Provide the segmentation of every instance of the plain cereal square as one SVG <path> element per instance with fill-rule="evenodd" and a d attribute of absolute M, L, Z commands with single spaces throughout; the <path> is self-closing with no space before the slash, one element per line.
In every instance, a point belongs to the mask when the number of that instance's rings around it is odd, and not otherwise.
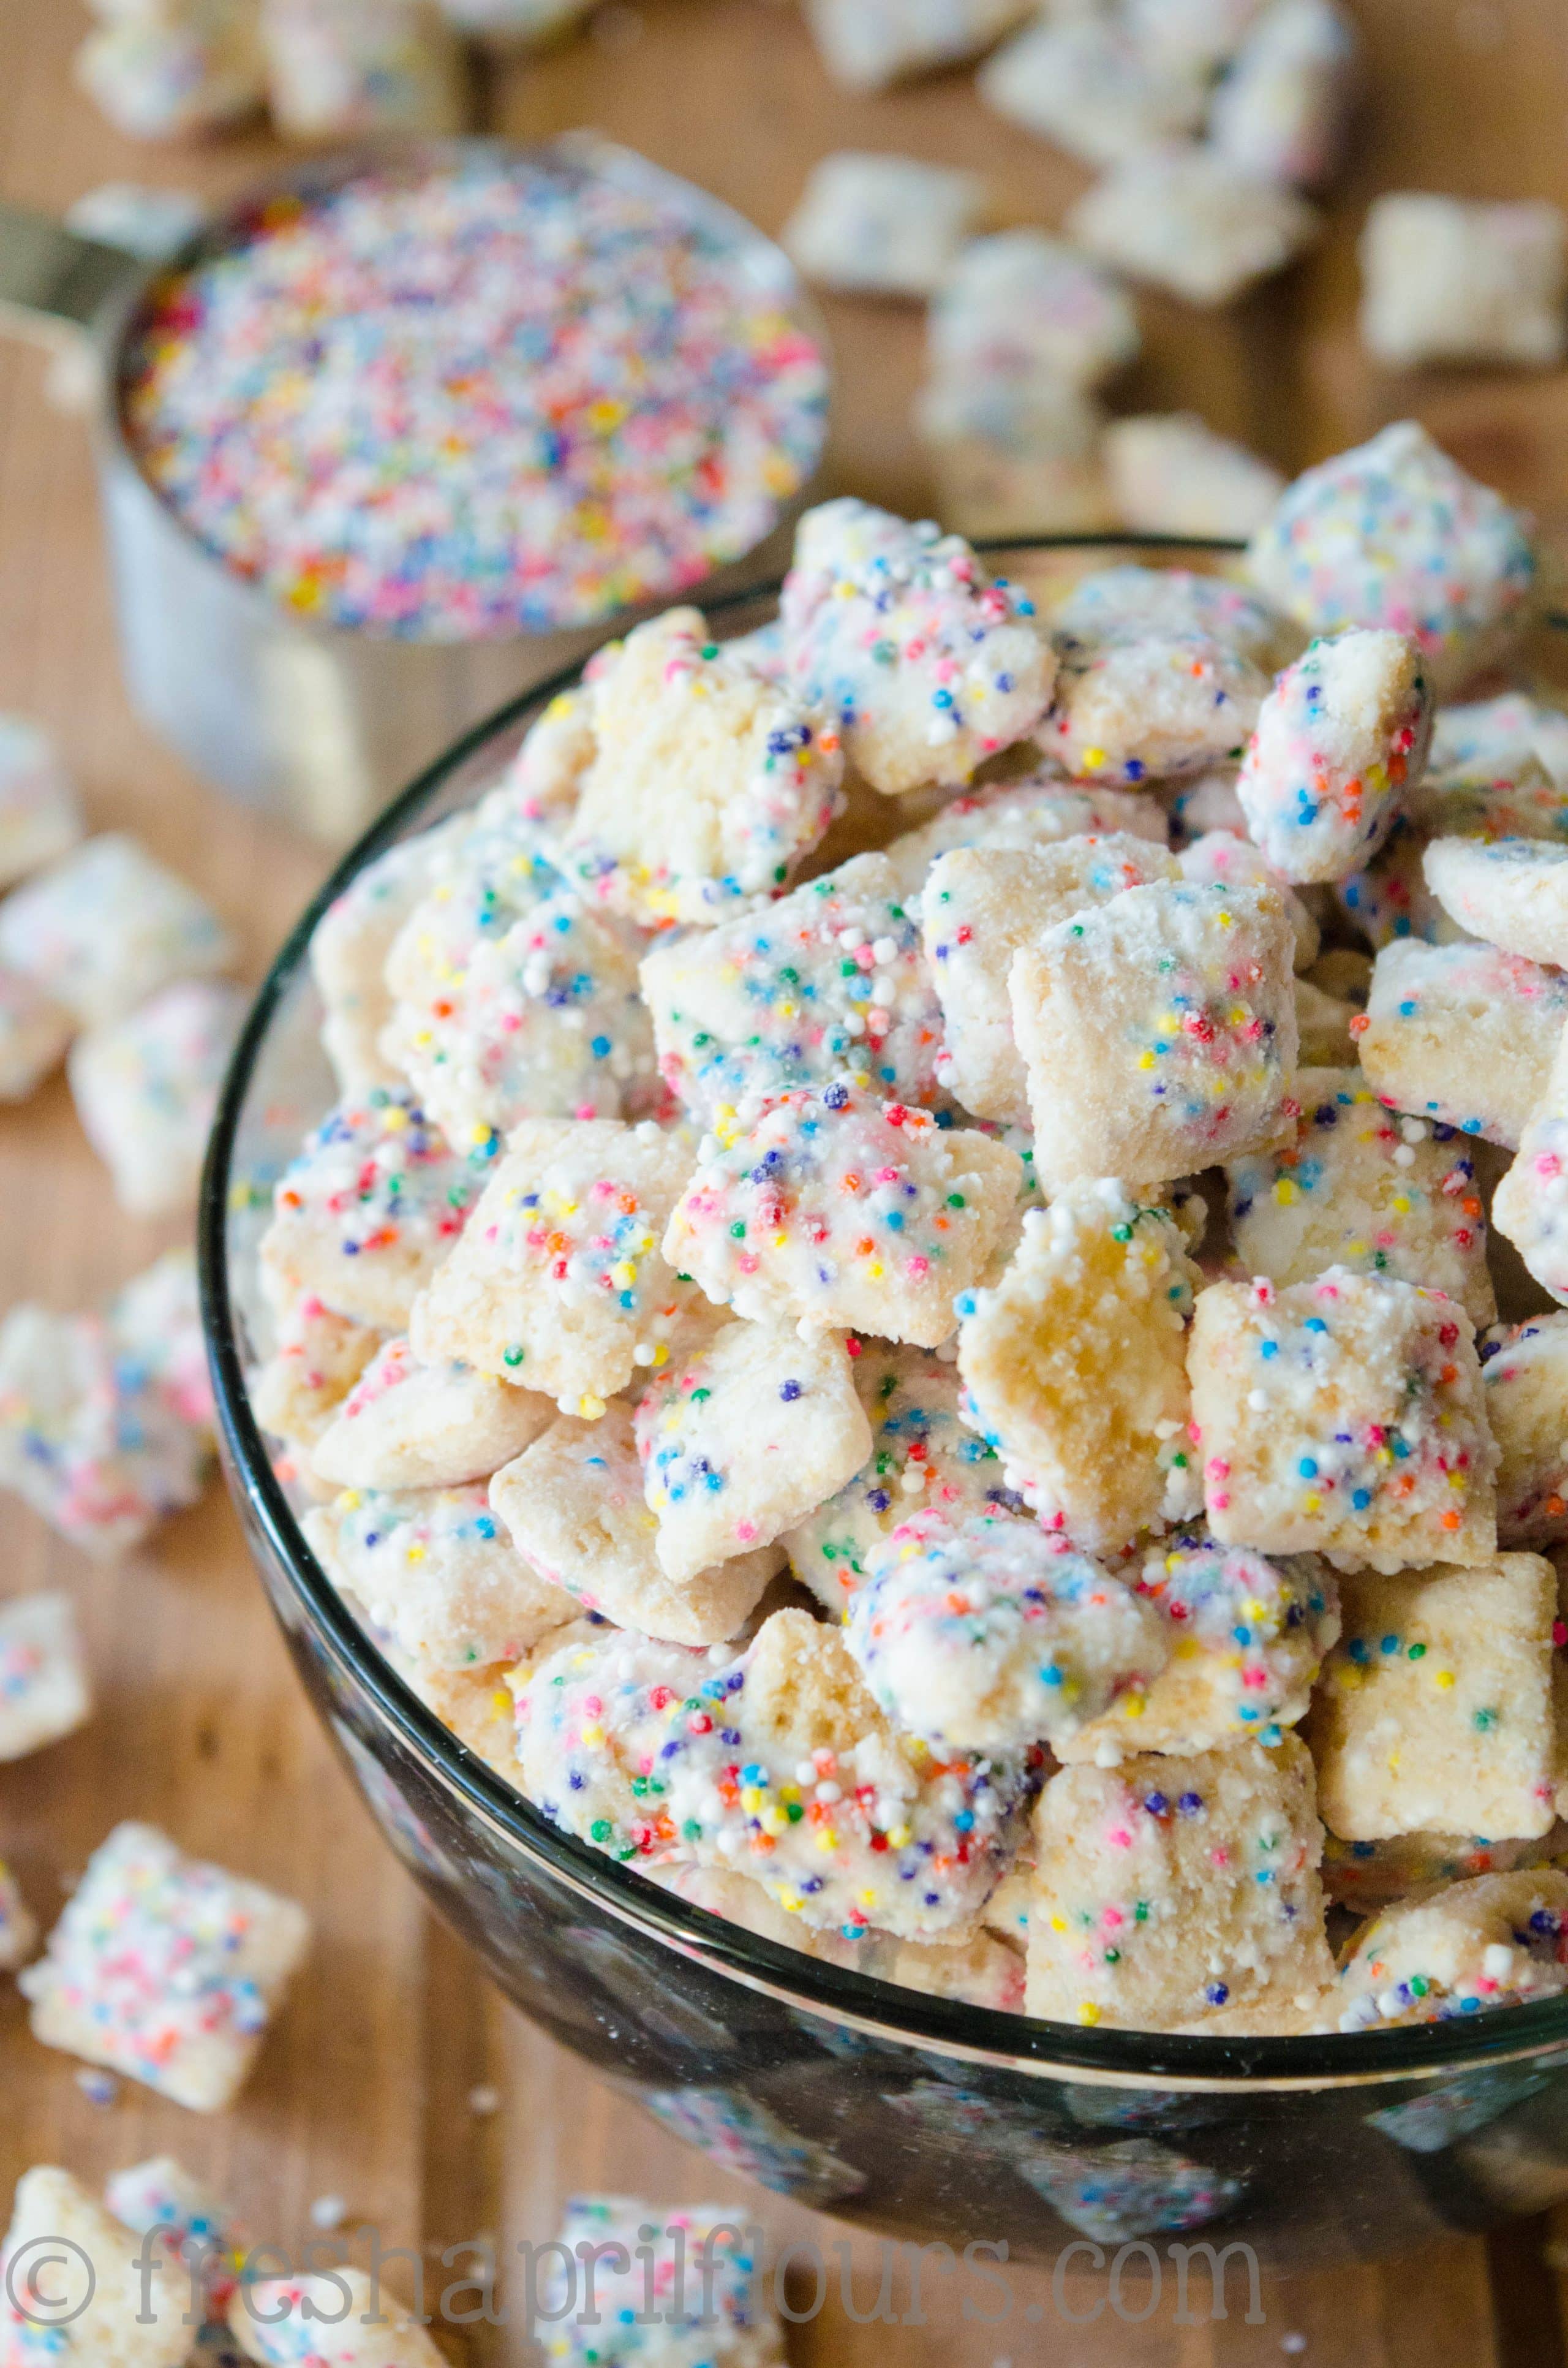
<path fill-rule="evenodd" d="M 1478 1340 L 1488 1419 L 1501 1455 L 1496 1485 L 1498 1530 L 1501 1543 L 1512 1546 L 1568 1537 L 1568 1313 L 1554 1313 L 1511 1326 L 1498 1325 Z"/>
<path fill-rule="evenodd" d="M 1440 1567 L 1392 1577 L 1348 1577 L 1341 1583 L 1342 1636 L 1326 1663 L 1309 1725 L 1323 1816 L 1334 1833 L 1351 1842 L 1415 1832 L 1475 1830 L 1503 1839 L 1542 1836 L 1553 1823 L 1556 1749 L 1551 1692 L 1552 1631 L 1557 1611 L 1556 1579 L 1550 1563 L 1532 1554 L 1504 1554 L 1487 1566 L 1460 1570 Z"/>
<path fill-rule="evenodd" d="M 309 951 L 311 971 L 324 1008 L 321 1038 L 344 1097 L 358 1098 L 376 1087 L 399 1084 L 399 1072 L 381 1049 L 381 1037 L 392 1014 L 392 997 L 385 977 L 387 959 L 403 926 L 427 892 L 434 866 L 460 845 L 472 825 L 472 816 L 462 812 L 428 832 L 393 845 L 362 869 L 329 907 L 312 930 Z"/>
<path fill-rule="evenodd" d="M 0 1761 L 18 1759 L 76 1730 L 90 1714 L 92 1701 L 86 1665 L 72 1598 L 53 1592 L 11 1598 L 0 1602 Z"/>
<path fill-rule="evenodd" d="M 1310 1754 L 1292 1735 L 1269 1749 L 1247 1740 L 1199 1756 L 1145 1754 L 1109 1770 L 1079 1764 L 1049 1781 L 1035 1812 L 1036 1876 L 1029 1914 L 1027 2007 L 1031 2015 L 1064 2021 L 1155 2031 L 1199 2022 L 1207 2010 L 1289 2002 L 1320 1989 L 1332 1976 L 1318 1871 L 1321 1845 Z"/>
<path fill-rule="evenodd" d="M 1521 957 L 1467 941 L 1441 946 L 1404 939 L 1384 946 L 1377 956 L 1367 1012 L 1353 1029 L 1363 1068 L 1376 1093 L 1392 1107 L 1422 1115 L 1511 1147 L 1518 1145 L 1529 1114 L 1546 1091 L 1551 1067 L 1568 1019 L 1568 980 Z"/>
<path fill-rule="evenodd" d="M 1078 1178 L 1113 1176 L 1141 1187 L 1188 1175 L 1268 1141 L 1279 1126 L 1297 1054 L 1292 933 L 1281 897 L 1273 890 L 1181 883 L 1137 888 L 1051 929 L 1015 955 L 1009 976 L 1015 1033 L 1027 1067 L 1039 1176 L 1048 1191 Z"/>
<path fill-rule="evenodd" d="M 1438 1560 L 1469 1566 L 1490 1564 L 1496 1548 L 1494 1477 L 1496 1460 L 1470 1319 L 1454 1301 L 1408 1283 L 1333 1267 L 1314 1281 L 1279 1288 L 1267 1281 L 1213 1284 L 1197 1297 L 1189 1359 L 1194 1440 L 1201 1465 L 1209 1525 L 1221 1543 L 1254 1545 L 1267 1553 L 1320 1550 L 1340 1568 L 1393 1571 Z"/>

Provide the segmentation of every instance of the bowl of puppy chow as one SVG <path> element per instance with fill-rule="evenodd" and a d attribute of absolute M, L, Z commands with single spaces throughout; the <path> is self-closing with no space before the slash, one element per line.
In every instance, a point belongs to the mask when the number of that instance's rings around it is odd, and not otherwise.
<path fill-rule="evenodd" d="M 1568 749 L 1529 522 L 1406 422 L 1301 477 L 1244 550 L 1040 541 L 986 550 L 847 498 L 807 513 L 782 590 L 656 617 L 472 734 L 407 791 L 327 883 L 280 955 L 241 1042 L 212 1144 L 203 1212 L 206 1314 L 230 1481 L 299 1668 L 390 1842 L 512 1999 L 715 2159 L 840 2214 L 1036 2253 L 1193 2230 L 1252 2244 L 1266 2269 L 1388 2250 L 1568 2194 L 1568 1832 L 1559 1564 L 1568 1532 Z"/>

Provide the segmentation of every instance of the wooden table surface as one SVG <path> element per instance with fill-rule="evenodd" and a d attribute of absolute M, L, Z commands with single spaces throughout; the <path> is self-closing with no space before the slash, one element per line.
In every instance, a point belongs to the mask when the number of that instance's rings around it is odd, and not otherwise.
<path fill-rule="evenodd" d="M 314 2199 L 335 2194 L 392 2244 L 438 2249 L 479 2232 L 542 2239 L 574 2186 L 759 2200 L 642 2120 L 496 2000 L 383 1849 L 296 1691 L 228 1505 L 219 1489 L 119 1568 L 96 1569 L 6 1499 L 5 1592 L 63 1584 L 83 1606 L 101 1706 L 79 1736 L 0 1772 L 0 1842 L 45 1921 L 111 1821 L 132 1814 L 303 1900 L 317 1924 L 312 1961 L 236 2110 L 205 2121 L 125 2084 L 108 2106 L 88 2100 L 71 2060 L 33 2044 L 13 1988 L 0 1985 L 0 2195 L 29 2162 L 62 2161 L 90 2180 L 153 2151 L 173 2150 L 231 2194 L 257 2235 L 298 2244 Z M 1392 184 L 1568 200 L 1568 13 L 1561 0 L 1360 0 L 1373 80 L 1354 163 L 1310 260 L 1228 314 L 1146 301 L 1146 356 L 1115 396 L 1119 409 L 1192 407 L 1293 468 L 1414 407 L 1470 463 L 1559 527 L 1568 523 L 1568 376 L 1391 381 L 1366 369 L 1354 342 L 1354 234 L 1369 192 Z M 585 121 L 642 147 L 776 229 L 813 156 L 847 144 L 902 150 L 983 168 L 1003 220 L 1054 222 L 1085 177 L 1075 165 L 983 113 L 960 74 L 874 100 L 835 91 L 785 0 L 608 0 L 586 40 L 483 76 L 482 108 L 493 128 L 535 135 Z M 0 345 L 0 707 L 35 713 L 57 730 L 83 781 L 94 826 L 129 825 L 202 886 L 239 931 L 254 977 L 322 870 L 318 852 L 207 792 L 131 719 L 120 686 L 84 429 L 48 407 L 40 357 Z M 1303 2358 L 1313 2368 L 1558 2368 L 1565 2357 L 1549 2220 L 1390 2264 L 1271 2288 L 1263 2326 L 1175 2327 L 1168 2305 L 1136 2328 L 1111 2319 L 1062 2329 L 1043 2276 L 1019 2276 L 1011 2327 L 988 2333 L 933 2303 L 926 2328 L 857 2329 L 834 2302 L 793 2340 L 797 2362 L 985 2368 L 999 2361 L 1193 2368 Z M 203 149 L 139 150 L 115 137 L 72 87 L 68 58 L 85 24 L 74 0 L 3 0 L 0 13 L 0 188 L 55 211 L 106 178 L 135 178 L 224 197 L 274 158 L 259 132 Z M 0 1111 L 0 1306 L 26 1293 L 73 1307 L 138 1270 L 169 1235 L 119 1215 L 58 1081 L 25 1108 Z M 919 368 L 920 316 L 911 307 L 830 302 L 841 391 L 833 468 L 843 485 L 916 509 L 928 498 L 906 418 Z M 531 2358 L 521 2330 L 483 2330 L 450 2350 L 478 2364 Z M 823 2224 L 764 2196 L 761 2214 L 779 2236 Z M 468 2100 L 488 2085 L 500 2110 L 478 2116 Z"/>

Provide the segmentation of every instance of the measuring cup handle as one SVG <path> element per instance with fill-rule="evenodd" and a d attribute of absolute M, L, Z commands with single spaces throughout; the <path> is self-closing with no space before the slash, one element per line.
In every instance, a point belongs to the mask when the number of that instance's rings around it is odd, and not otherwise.
<path fill-rule="evenodd" d="M 91 328 L 107 303 L 134 282 L 146 268 L 144 261 L 125 249 L 78 234 L 51 217 L 0 200 L 0 328 L 52 345 Z"/>

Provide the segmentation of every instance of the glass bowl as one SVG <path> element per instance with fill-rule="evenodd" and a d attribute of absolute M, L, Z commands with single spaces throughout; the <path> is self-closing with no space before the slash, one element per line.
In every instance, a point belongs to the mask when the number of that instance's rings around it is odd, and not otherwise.
<path fill-rule="evenodd" d="M 1051 2259 L 1075 2237 L 1108 2246 L 1165 2235 L 1250 2246 L 1266 2273 L 1380 2256 L 1568 2198 L 1568 1998 L 1396 2032 L 1246 2041 L 1085 2029 L 981 2009 L 819 1964 L 684 1903 L 553 1826 L 440 1724 L 380 1654 L 312 1557 L 253 1416 L 244 1383 L 258 1336 L 255 1253 L 277 1175 L 334 1099 L 306 948 L 319 915 L 371 858 L 490 788 L 540 710 L 574 677 L 564 675 L 511 703 L 418 778 L 329 878 L 279 953 L 240 1040 L 212 1136 L 199 1221 L 204 1312 L 225 1475 L 300 1676 L 391 1847 L 521 2010 L 720 2163 L 836 2215 L 951 2246 L 1006 2243 L 1011 2259 Z M 995 569 L 1051 595 L 1078 574 L 1124 558 L 1221 566 L 1227 545 L 1045 538 L 991 548 Z M 749 631 L 776 613 L 771 591 L 710 606 L 725 633 Z"/>

